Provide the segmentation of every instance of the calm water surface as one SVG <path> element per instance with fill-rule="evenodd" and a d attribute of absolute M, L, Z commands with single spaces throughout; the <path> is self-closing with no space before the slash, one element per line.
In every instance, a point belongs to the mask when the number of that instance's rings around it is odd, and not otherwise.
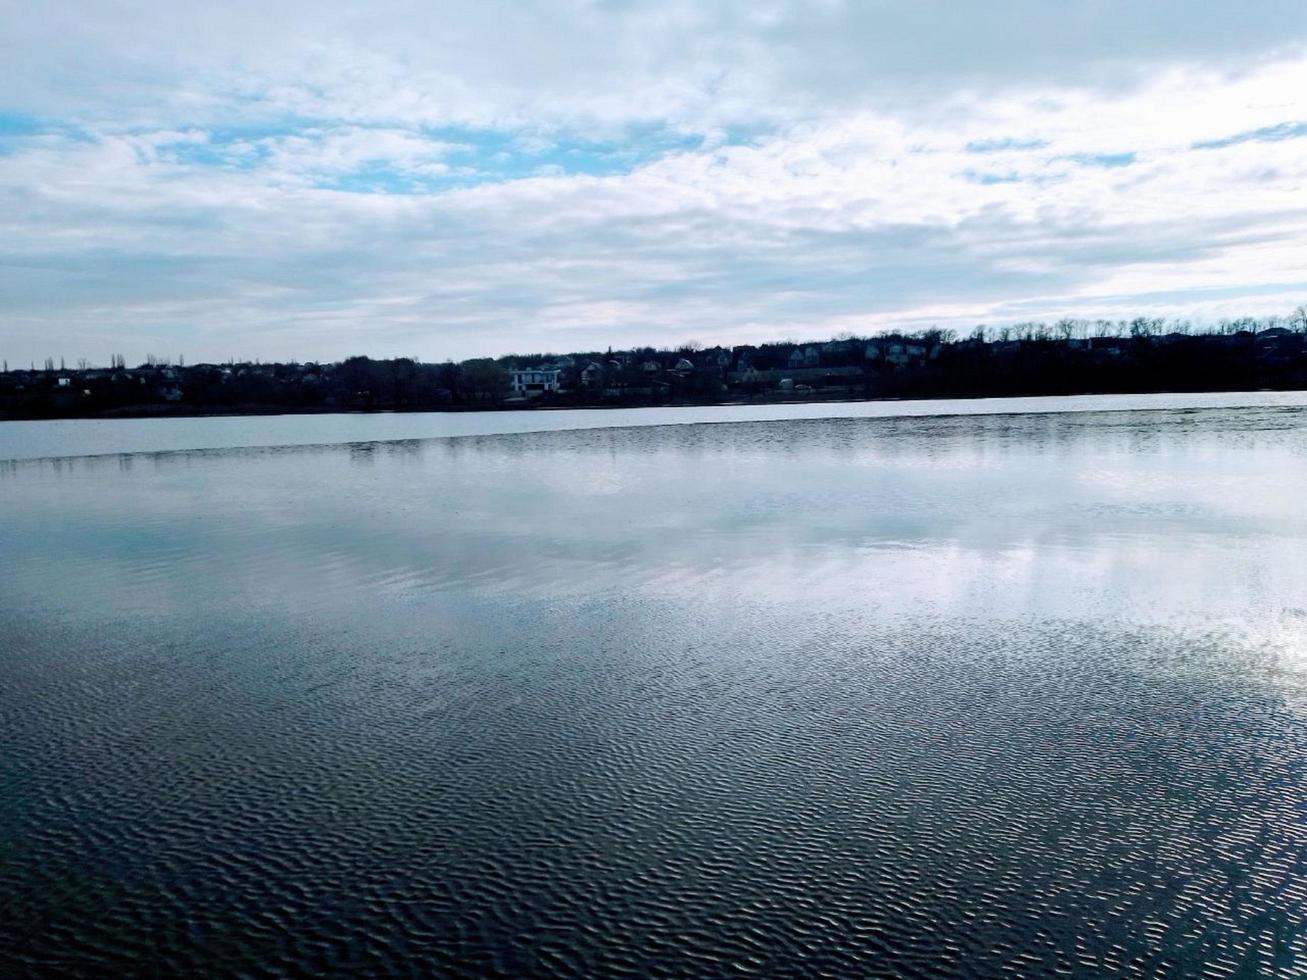
<path fill-rule="evenodd" d="M 1265 392 L 1198 393 L 889 401 L 834 402 L 692 407 L 413 413 L 363 413 L 229 417 L 31 421 L 0 422 L 0 460 L 203 449 L 317 445 L 617 427 L 757 421 L 1068 412 L 1170 408 L 1175 409 L 1234 407 L 1307 407 L 1307 392 Z"/>
<path fill-rule="evenodd" d="M 1302 976 L 1307 966 L 1307 408 L 1243 395 L 1250 407 L 741 422 L 69 458 L 57 425 L 41 458 L 0 463 L 0 976 L 237 973 L 573 975 Z"/>

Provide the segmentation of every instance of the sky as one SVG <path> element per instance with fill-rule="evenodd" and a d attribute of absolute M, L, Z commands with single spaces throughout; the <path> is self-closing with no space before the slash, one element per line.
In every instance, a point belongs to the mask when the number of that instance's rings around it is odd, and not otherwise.
<path fill-rule="evenodd" d="M 0 0 L 0 352 L 13 366 L 50 357 L 105 363 L 110 355 L 330 361 L 357 353 L 439 360 L 522 352 L 751 342 L 1076 317 L 1168 316 L 1196 319 L 1288 313 L 1307 299 L 1307 4 L 1299 0 L 984 0 L 439 0 L 227 0 L 200 4 L 182 0 Z"/>

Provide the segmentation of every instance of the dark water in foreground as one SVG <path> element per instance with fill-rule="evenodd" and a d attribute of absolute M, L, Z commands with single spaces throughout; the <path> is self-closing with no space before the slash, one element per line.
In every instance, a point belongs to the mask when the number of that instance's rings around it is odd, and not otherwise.
<path fill-rule="evenodd" d="M 0 975 L 156 973 L 850 975 L 1303 975 L 1307 965 L 1307 409 L 1259 409 L 771 422 L 544 433 L 294 449 L 253 449 L 0 463 Z"/>

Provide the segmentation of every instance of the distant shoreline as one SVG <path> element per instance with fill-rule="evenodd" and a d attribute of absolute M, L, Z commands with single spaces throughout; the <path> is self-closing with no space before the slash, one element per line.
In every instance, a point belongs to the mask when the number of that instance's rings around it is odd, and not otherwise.
<path fill-rule="evenodd" d="M 273 405 L 225 406 L 149 405 L 110 410 L 92 414 L 40 414 L 0 416 L 0 422 L 140 420 L 190 418 L 245 418 L 330 415 L 396 415 L 505 413 L 518 411 L 535 412 L 565 412 L 574 411 L 735 407 L 791 405 L 883 403 L 934 401 L 962 401 L 1126 395 L 1202 394 L 1225 395 L 1307 390 L 1293 386 L 1263 386 L 1255 388 L 1156 388 L 1131 390 L 1021 391 L 1007 393 L 949 394 L 931 394 L 871 397 L 850 397 L 844 393 L 827 397 L 813 397 L 807 391 L 800 397 L 765 396 L 748 399 L 650 404 L 597 403 L 591 404 L 563 404 L 527 399 L 480 405 L 361 408 L 326 406 L 281 406 Z"/>
<path fill-rule="evenodd" d="M 1083 336 L 1088 325 L 1069 321 L 1060 336 L 1052 327 L 1033 325 L 1014 340 L 1005 331 L 992 341 L 979 335 L 963 340 L 942 331 L 812 343 L 781 342 L 729 348 L 617 351 L 475 359 L 456 364 L 355 356 L 336 363 L 246 362 L 187 364 L 154 357 L 132 368 L 117 354 L 109 367 L 94 367 L 83 361 L 73 370 L 48 357 L 43 367 L 0 371 L 0 420 L 229 417 L 324 413 L 537 411 L 562 409 L 688 407 L 846 402 L 1234 391 L 1292 391 L 1307 388 L 1307 314 L 1293 328 L 1248 320 L 1242 329 L 1221 333 L 1162 332 L 1162 322 L 1141 320 L 1117 326 L 1119 335 Z"/>

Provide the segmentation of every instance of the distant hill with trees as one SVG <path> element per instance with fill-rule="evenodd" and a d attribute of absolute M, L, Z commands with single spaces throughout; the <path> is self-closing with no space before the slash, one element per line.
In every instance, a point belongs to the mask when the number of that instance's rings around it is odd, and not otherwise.
<path fill-rule="evenodd" d="M 118 354 L 105 366 L 46 358 L 40 366 L 0 369 L 0 419 L 352 411 L 410 411 L 763 402 L 793 400 L 1003 396 L 1156 391 L 1307 389 L 1307 306 L 1286 317 L 1230 319 L 1202 329 L 1185 322 L 1142 317 L 1119 321 L 1066 319 L 973 330 L 965 336 L 944 330 L 705 348 L 700 345 L 509 356 L 430 364 L 413 358 L 351 357 L 337 363 L 236 361 L 194 364 L 153 355 L 133 368 Z"/>

